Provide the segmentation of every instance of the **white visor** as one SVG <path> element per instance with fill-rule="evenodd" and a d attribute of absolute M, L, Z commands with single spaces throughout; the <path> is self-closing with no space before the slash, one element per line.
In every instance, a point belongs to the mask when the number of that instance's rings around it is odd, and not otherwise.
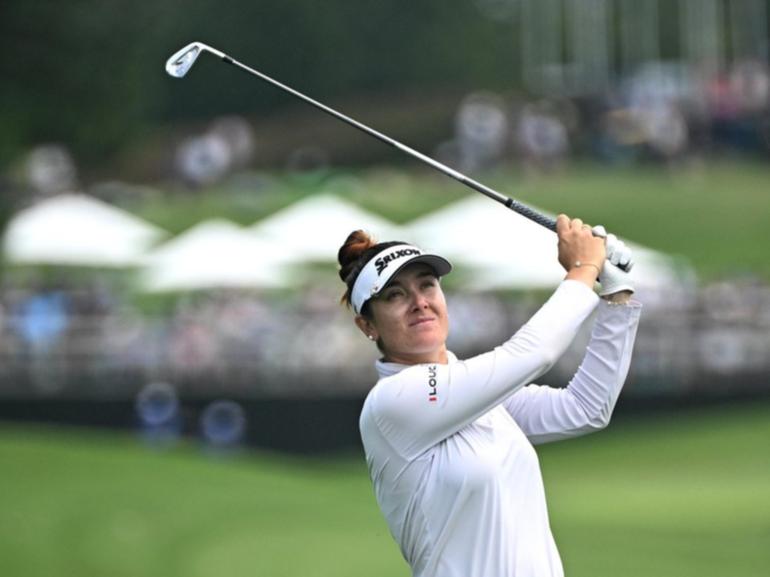
<path fill-rule="evenodd" d="M 383 250 L 367 262 L 359 274 L 354 284 L 351 295 L 351 304 L 356 314 L 360 314 L 365 303 L 371 298 L 377 295 L 404 266 L 412 263 L 421 262 L 431 266 L 439 278 L 452 270 L 451 264 L 445 259 L 437 255 L 423 253 L 420 249 L 412 245 L 404 244 L 399 244 Z"/>

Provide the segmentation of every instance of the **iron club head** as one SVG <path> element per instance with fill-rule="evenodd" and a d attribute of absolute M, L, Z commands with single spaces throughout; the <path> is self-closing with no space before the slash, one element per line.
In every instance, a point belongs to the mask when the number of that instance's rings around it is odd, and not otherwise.
<path fill-rule="evenodd" d="M 198 57 L 202 52 L 207 51 L 221 58 L 225 58 L 225 54 L 200 42 L 192 42 L 175 53 L 167 61 L 165 67 L 167 73 L 172 76 L 178 78 L 184 77 L 196 61 Z"/>

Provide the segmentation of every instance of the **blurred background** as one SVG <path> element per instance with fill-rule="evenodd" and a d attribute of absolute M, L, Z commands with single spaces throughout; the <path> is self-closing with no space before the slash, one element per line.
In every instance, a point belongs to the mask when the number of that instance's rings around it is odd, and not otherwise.
<path fill-rule="evenodd" d="M 617 233 L 635 248 L 637 295 L 645 306 L 629 377 L 609 432 L 539 449 L 554 529 L 568 575 L 766 576 L 770 566 L 770 221 L 770 1 L 761 0 L 488 0 L 230 2 L 159 0 L 151 3 L 5 0 L 0 7 L 0 224 L 3 242 L 0 270 L 0 557 L 9 576 L 94 575 L 409 575 L 374 501 L 360 447 L 357 412 L 373 382 L 376 353 L 339 302 L 344 287 L 336 274 L 336 251 L 350 231 L 363 227 L 382 240 L 402 239 L 446 255 L 456 268 L 444 281 L 451 314 L 450 346 L 461 358 L 487 350 L 506 339 L 543 303 L 560 279 L 553 235 L 425 166 L 254 78 L 204 55 L 183 81 L 165 75 L 165 59 L 193 39 L 207 44 L 498 190 L 551 214 L 564 212 Z M 541 382 L 562 386 L 575 371 L 587 334 L 580 334 L 574 347 Z"/>

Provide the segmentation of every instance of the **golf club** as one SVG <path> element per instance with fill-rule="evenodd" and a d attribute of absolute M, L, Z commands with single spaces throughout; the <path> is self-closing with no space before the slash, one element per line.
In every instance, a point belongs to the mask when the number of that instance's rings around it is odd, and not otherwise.
<path fill-rule="evenodd" d="M 498 192 L 435 160 L 325 105 L 290 87 L 236 60 L 220 51 L 200 42 L 192 42 L 175 53 L 167 60 L 165 68 L 168 74 L 177 78 L 182 78 L 188 73 L 202 52 L 208 52 L 227 63 L 235 66 L 289 93 L 354 127 L 401 151 L 427 164 L 446 175 L 500 203 L 512 210 L 552 231 L 556 232 L 556 221 L 540 213 L 521 203 Z M 628 267 L 618 267 L 626 270 Z"/>
<path fill-rule="evenodd" d="M 201 53 L 208 52 L 224 61 L 250 73 L 271 84 L 299 98 L 350 125 L 384 142 L 429 165 L 448 176 L 502 204 L 518 213 L 555 232 L 555 220 L 544 215 L 510 198 L 395 140 L 335 110 L 264 74 L 201 42 L 192 42 L 171 56 L 166 63 L 166 70 L 169 75 L 178 78 L 184 77 L 192 67 Z"/>

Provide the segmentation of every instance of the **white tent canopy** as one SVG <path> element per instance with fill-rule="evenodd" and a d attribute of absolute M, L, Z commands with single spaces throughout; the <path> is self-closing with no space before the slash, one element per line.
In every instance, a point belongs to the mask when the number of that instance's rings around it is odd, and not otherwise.
<path fill-rule="evenodd" d="M 554 234 L 541 226 L 485 198 L 477 196 L 470 196 L 407 224 L 407 228 L 425 250 L 438 253 L 456 264 L 476 271 L 475 278 L 486 277 L 489 273 L 506 274 L 508 286 L 519 288 L 548 287 L 556 285 L 563 272 L 556 259 L 556 238 Z"/>
<path fill-rule="evenodd" d="M 498 204 L 480 196 L 470 196 L 424 217 L 414 220 L 405 227 L 425 250 L 438 253 L 453 262 L 473 271 L 471 287 L 480 290 L 538 288 L 553 288 L 564 278 L 564 272 L 557 260 L 557 238 L 553 232 Z M 665 255 L 624 240 L 634 252 L 635 265 L 631 274 L 638 287 L 662 287 L 677 281 L 677 271 L 682 265 Z"/>
<path fill-rule="evenodd" d="M 50 264 L 78 266 L 126 267 L 136 265 L 151 246 L 166 235 L 164 231 L 118 208 L 84 194 L 63 194 L 41 202 L 21 211 L 9 222 L 4 241 L 4 252 L 8 262 L 30 264 Z"/>
<path fill-rule="evenodd" d="M 339 248 L 353 229 L 362 229 L 372 234 L 380 241 L 400 239 L 404 232 L 401 228 L 384 218 L 369 212 L 349 202 L 329 194 L 311 196 L 297 202 L 257 223 L 251 227 L 251 231 L 263 238 L 274 242 L 303 261 L 335 261 Z"/>
<path fill-rule="evenodd" d="M 148 292 L 179 291 L 218 288 L 273 288 L 286 286 L 288 282 L 285 266 L 290 260 L 278 246 L 262 239 L 231 222 L 223 219 L 213 219 L 202 222 L 158 248 L 145 259 L 146 266 L 141 278 L 141 284 Z"/>

